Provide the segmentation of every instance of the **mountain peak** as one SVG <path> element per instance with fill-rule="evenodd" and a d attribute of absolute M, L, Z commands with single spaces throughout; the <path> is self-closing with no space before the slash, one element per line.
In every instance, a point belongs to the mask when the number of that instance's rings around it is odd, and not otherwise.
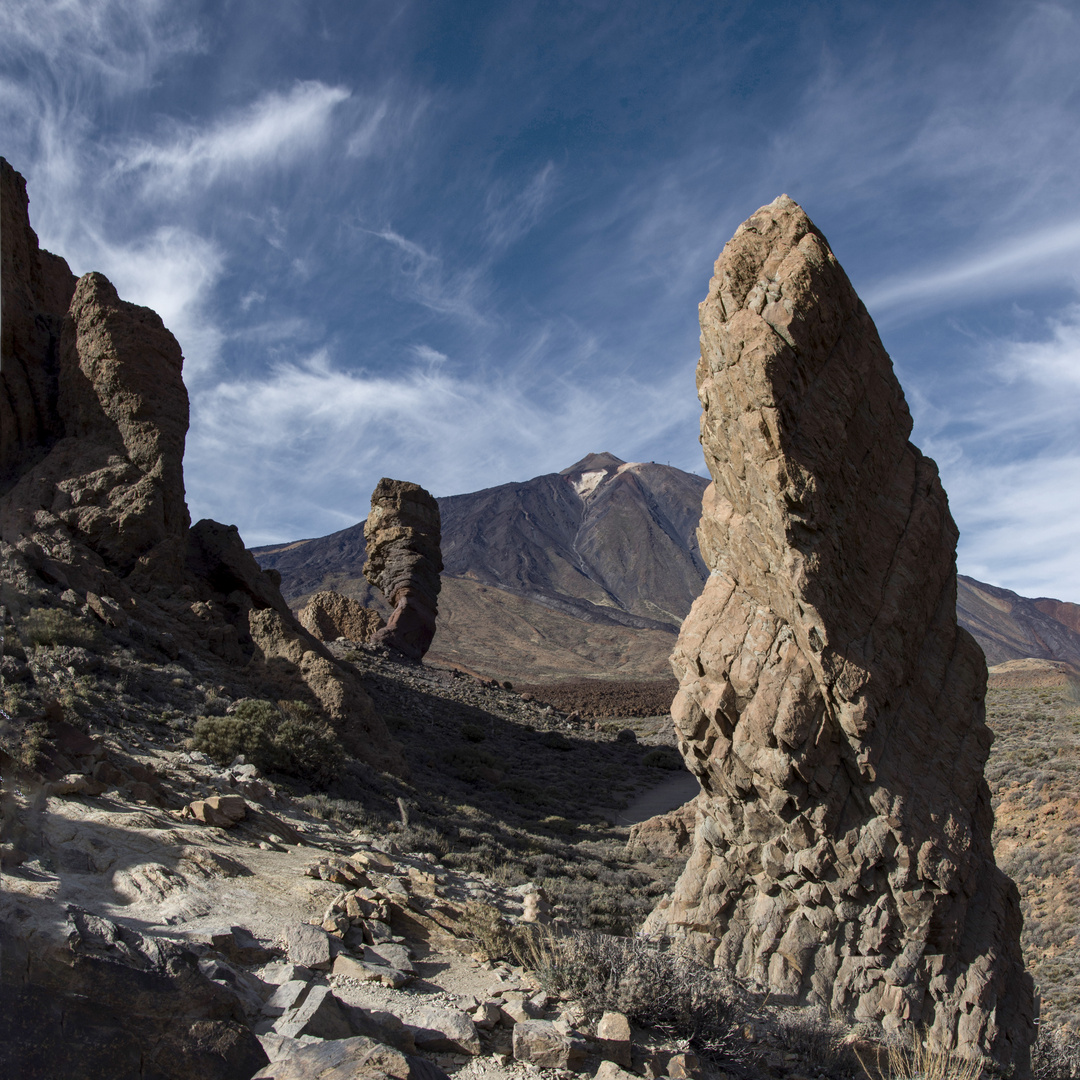
<path fill-rule="evenodd" d="M 560 475 L 570 477 L 587 472 L 617 468 L 626 462 L 607 452 L 600 453 L 590 453 L 576 463 L 561 471 Z"/>

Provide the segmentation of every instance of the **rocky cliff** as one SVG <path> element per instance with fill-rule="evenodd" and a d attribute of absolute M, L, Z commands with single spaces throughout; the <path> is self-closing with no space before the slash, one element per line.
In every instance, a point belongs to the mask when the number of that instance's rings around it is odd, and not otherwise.
<path fill-rule="evenodd" d="M 719 966 L 792 1002 L 812 1002 L 891 1030 L 924 1026 L 933 1044 L 1027 1069 L 1033 1010 L 1032 985 L 1021 960 L 1017 888 L 996 866 L 991 846 L 992 811 L 983 769 L 992 739 L 984 721 L 985 663 L 976 642 L 956 625 L 955 529 L 935 465 L 910 443 L 911 415 L 873 323 L 820 232 L 794 202 L 783 196 L 745 221 L 724 249 L 701 309 L 702 353 L 698 371 L 702 442 L 712 482 L 705 492 L 698 541 L 711 573 L 681 632 L 672 662 L 681 684 L 672 712 L 683 756 L 703 787 L 693 852 L 674 893 L 650 917 L 648 928 L 684 939 Z"/>
<path fill-rule="evenodd" d="M 257 696 L 308 700 L 328 715 L 348 749 L 379 767 L 401 768 L 401 757 L 354 674 L 343 668 L 296 620 L 279 592 L 279 576 L 261 570 L 233 527 L 205 521 L 190 529 L 181 468 L 189 417 L 180 346 L 153 311 L 121 300 L 107 278 L 92 272 L 75 281 L 63 260 L 40 250 L 29 220 L 25 181 L 0 158 L 3 214 L 3 352 L 0 367 L 0 533 L 7 606 L 20 616 L 34 609 L 77 610 L 130 640 L 176 658 L 186 653 L 190 665 L 212 661 L 226 666 L 219 677 Z"/>

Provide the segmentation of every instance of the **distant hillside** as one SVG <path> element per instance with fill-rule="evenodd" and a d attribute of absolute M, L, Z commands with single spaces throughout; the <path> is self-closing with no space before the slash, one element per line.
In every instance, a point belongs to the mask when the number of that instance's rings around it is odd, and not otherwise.
<path fill-rule="evenodd" d="M 438 500 L 442 517 L 444 571 L 438 632 L 429 656 L 434 662 L 454 663 L 501 678 L 536 681 L 591 675 L 636 679 L 670 675 L 667 661 L 679 627 L 707 577 L 695 536 L 706 479 L 656 463 L 627 463 L 608 453 L 592 454 L 561 472 Z M 989 664 L 1030 657 L 1080 664 L 1080 605 L 1047 598 L 1031 599 L 960 575 L 958 582 L 958 618 L 983 647 Z M 297 609 L 317 590 L 332 589 L 376 607 L 384 604 L 361 574 L 365 556 L 363 522 L 328 536 L 253 550 L 262 566 L 280 570 L 284 597 Z"/>
<path fill-rule="evenodd" d="M 1031 658 L 1065 661 L 1080 667 L 1080 605 L 1047 598 L 1029 599 L 1009 590 L 993 586 L 962 575 L 958 579 L 957 611 L 959 620 L 979 641 L 990 665 L 1016 659 Z"/>
<path fill-rule="evenodd" d="M 441 499 L 444 569 L 438 634 L 429 657 L 508 678 L 549 679 L 574 675 L 605 674 L 638 679 L 670 674 L 667 662 L 677 631 L 707 576 L 694 536 L 706 479 L 656 463 L 628 463 L 606 453 L 592 454 L 559 473 Z M 381 602 L 362 576 L 365 553 L 362 523 L 326 537 L 255 549 L 260 564 L 280 570 L 284 595 L 297 608 L 314 592 L 330 588 L 375 606 Z"/>

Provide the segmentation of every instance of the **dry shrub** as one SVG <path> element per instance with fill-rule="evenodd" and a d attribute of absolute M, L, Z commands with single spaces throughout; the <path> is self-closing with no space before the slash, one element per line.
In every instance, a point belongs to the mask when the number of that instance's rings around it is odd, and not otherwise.
<path fill-rule="evenodd" d="M 673 748 L 664 746 L 655 748 L 644 755 L 642 759 L 642 764 L 668 770 L 681 770 L 686 766 L 681 755 Z"/>
<path fill-rule="evenodd" d="M 1036 1041 L 1032 1048 L 1032 1073 L 1035 1080 L 1080 1080 L 1080 1038 L 1075 1033 L 1056 1028 L 1052 1028 L 1045 1024 L 1040 1024 Z"/>
<path fill-rule="evenodd" d="M 98 628 L 66 611 L 56 608 L 35 608 L 28 612 L 20 625 L 20 637 L 29 644 L 47 646 L 74 646 L 101 653 L 105 647 L 104 637 Z"/>
<path fill-rule="evenodd" d="M 204 752 L 220 765 L 229 765 L 238 755 L 264 772 L 275 772 L 293 776 L 317 784 L 327 784 L 335 778 L 345 752 L 332 729 L 305 703 L 283 701 L 276 704 L 266 700 L 246 699 L 238 702 L 232 712 L 224 716 L 203 716 L 196 722 L 191 743 L 193 749 Z"/>
<path fill-rule="evenodd" d="M 698 1049 L 733 1059 L 741 1053 L 738 1032 L 741 1011 L 736 986 L 720 971 L 700 964 L 678 951 L 663 949 L 642 939 L 620 938 L 595 933 L 575 932 L 562 936 L 534 934 L 529 941 L 530 952 L 522 961 L 538 972 L 548 993 L 569 994 L 588 1010 L 587 1020 L 595 1021 L 606 1011 L 620 1011 L 636 1025 L 659 1029 L 676 1038 L 687 1040 Z"/>
<path fill-rule="evenodd" d="M 979 1080 L 984 1070 L 985 1064 L 983 1060 L 964 1057 L 953 1051 L 929 1047 L 926 1037 L 914 1037 L 909 1044 L 893 1042 L 886 1047 L 884 1069 L 880 1058 L 872 1062 L 864 1061 L 857 1048 L 855 1054 L 867 1075 L 878 1080 Z"/>

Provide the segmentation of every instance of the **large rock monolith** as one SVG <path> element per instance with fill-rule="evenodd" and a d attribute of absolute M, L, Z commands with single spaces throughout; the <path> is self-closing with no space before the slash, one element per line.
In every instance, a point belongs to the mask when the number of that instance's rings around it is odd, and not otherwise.
<path fill-rule="evenodd" d="M 996 866 L 991 845 L 993 814 L 983 771 L 992 737 L 984 721 L 985 663 L 975 640 L 956 624 L 955 528 L 935 465 L 908 441 L 913 421 L 873 323 L 820 232 L 794 202 L 784 195 L 742 224 L 721 255 L 700 312 L 702 356 L 698 369 L 702 443 L 712 482 L 705 492 L 698 540 L 712 575 L 684 624 L 672 661 L 681 685 L 671 710 L 683 756 L 703 787 L 692 854 L 674 892 L 651 915 L 646 928 L 681 939 L 704 957 L 781 1000 L 820 1005 L 858 1020 L 926 1030 L 932 1044 L 1028 1071 L 1034 994 L 1019 951 L 1021 919 L 1017 888 Z"/>
<path fill-rule="evenodd" d="M 413 659 L 421 659 L 426 653 L 435 634 L 440 577 L 442 568 L 440 515 L 437 502 L 426 490 L 414 483 L 382 478 L 372 495 L 371 510 L 364 527 L 367 557 L 363 572 L 368 581 L 381 591 L 393 609 L 386 626 L 372 636 L 371 641 L 385 644 Z"/>

